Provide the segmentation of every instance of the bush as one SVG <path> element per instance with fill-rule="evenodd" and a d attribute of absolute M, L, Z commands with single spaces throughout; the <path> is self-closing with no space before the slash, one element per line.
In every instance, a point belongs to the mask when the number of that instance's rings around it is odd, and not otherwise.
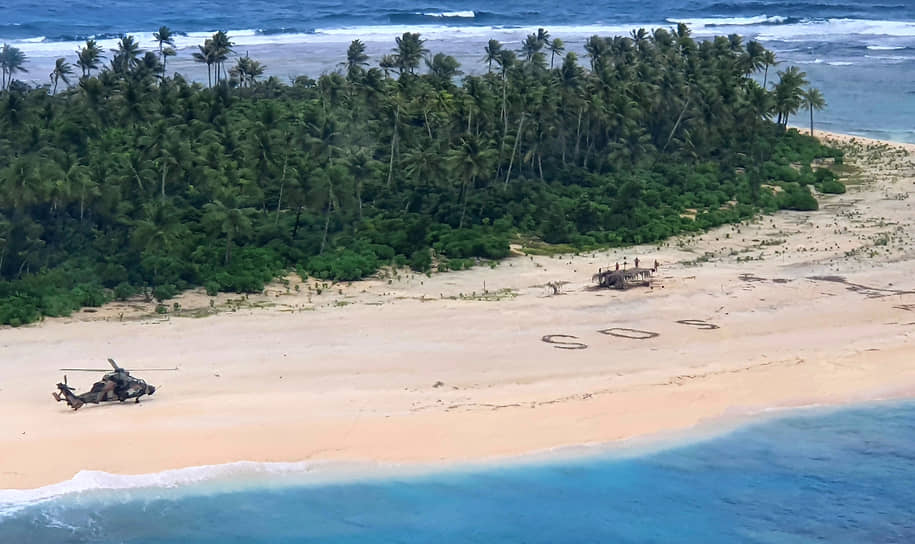
<path fill-rule="evenodd" d="M 476 226 L 471 229 L 451 230 L 442 230 L 438 235 L 438 241 L 433 244 L 434 249 L 439 253 L 446 256 L 459 258 L 478 257 L 492 259 L 498 259 L 503 258 L 509 254 L 508 235 L 489 227 Z"/>
<path fill-rule="evenodd" d="M 835 179 L 831 179 L 823 182 L 818 186 L 818 190 L 823 193 L 832 194 L 842 194 L 846 192 L 846 188 L 844 184 Z"/>
<path fill-rule="evenodd" d="M 426 272 L 430 270 L 432 261 L 430 249 L 420 249 L 412 253 L 409 264 L 412 269 L 421 272 Z"/>
<path fill-rule="evenodd" d="M 153 291 L 153 296 L 157 302 L 162 302 L 169 299 L 173 298 L 177 293 L 176 287 L 172 284 L 163 284 L 155 287 Z"/>
<path fill-rule="evenodd" d="M 123 281 L 114 288 L 114 295 L 115 299 L 120 301 L 124 301 L 136 295 L 137 289 L 133 286 Z"/>
<path fill-rule="evenodd" d="M 801 186 L 795 183 L 788 183 L 783 185 L 784 191 L 778 195 L 778 200 L 779 208 L 800 211 L 813 211 L 818 209 L 818 203 L 806 186 Z"/>
<path fill-rule="evenodd" d="M 309 274 L 318 278 L 336 281 L 347 281 L 358 280 L 375 272 L 378 267 L 378 261 L 374 253 L 357 253 L 353 251 L 344 249 L 339 249 L 332 253 L 313 257 L 309 259 L 304 268 Z"/>
<path fill-rule="evenodd" d="M 99 307 L 108 302 L 110 298 L 107 292 L 98 285 L 90 284 L 81 284 L 74 288 L 71 292 L 76 301 L 77 305 L 74 309 L 78 309 L 80 306 Z"/>
<path fill-rule="evenodd" d="M 15 327 L 30 323 L 41 319 L 42 314 L 35 300 L 29 297 L 17 296 L 13 296 L 0 299 L 0 324 L 10 325 Z"/>

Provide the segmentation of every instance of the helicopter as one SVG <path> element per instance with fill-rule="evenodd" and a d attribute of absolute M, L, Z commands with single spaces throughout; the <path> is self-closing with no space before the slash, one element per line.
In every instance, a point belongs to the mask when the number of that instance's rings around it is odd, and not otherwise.
<path fill-rule="evenodd" d="M 63 371 L 94 372 L 106 372 L 102 379 L 96 382 L 88 392 L 77 394 L 74 388 L 68 385 L 66 374 L 63 382 L 57 384 L 58 391 L 51 394 L 56 401 L 66 401 L 69 407 L 75 411 L 88 403 L 98 404 L 102 402 L 116 401 L 123 402 L 129 399 L 135 399 L 135 403 L 139 403 L 142 396 L 155 394 L 157 388 L 141 379 L 131 376 L 129 372 L 118 365 L 114 359 L 107 358 L 114 371 L 102 369 L 69 368 L 59 369 Z M 142 371 L 177 371 L 178 367 L 172 368 L 140 369 Z"/>

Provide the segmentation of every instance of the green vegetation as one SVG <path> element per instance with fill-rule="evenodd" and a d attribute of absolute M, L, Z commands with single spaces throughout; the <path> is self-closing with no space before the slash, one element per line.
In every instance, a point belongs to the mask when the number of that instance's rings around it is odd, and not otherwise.
<path fill-rule="evenodd" d="M 789 67 L 769 91 L 752 79 L 761 70 L 767 80 L 775 57 L 756 42 L 743 43 L 738 35 L 695 42 L 682 24 L 676 30 L 634 31 L 631 37 L 589 38 L 586 68 L 545 30 L 529 36 L 518 53 L 492 39 L 485 47 L 486 74 L 463 77 L 455 58 L 428 52 L 420 35 L 405 33 L 376 67 L 369 67 L 364 45 L 354 40 L 338 72 L 312 79 L 303 75 L 287 86 L 274 77 L 262 81 L 263 65 L 246 57 L 233 57 L 231 37 L 219 31 L 192 55 L 208 72 L 207 87 L 165 74 L 165 61 L 175 53 L 168 27 L 157 30 L 158 51 L 144 51 L 127 35 L 108 53 L 90 39 L 76 57 L 79 79 L 65 58 L 58 62 L 48 85 L 33 88 L 15 80 L 26 59 L 17 49 L 3 46 L 0 116 L 0 323 L 17 325 L 141 293 L 160 302 L 196 285 L 208 291 L 260 292 L 266 283 L 292 268 L 328 280 L 355 280 L 389 264 L 426 270 L 466 268 L 477 259 L 499 259 L 509 254 L 508 241 L 518 236 L 573 248 L 652 242 L 682 232 L 698 231 L 778 208 L 816 209 L 809 185 L 834 192 L 838 181 L 808 167 L 813 159 L 842 155 L 784 126 L 804 103 L 804 73 Z"/>

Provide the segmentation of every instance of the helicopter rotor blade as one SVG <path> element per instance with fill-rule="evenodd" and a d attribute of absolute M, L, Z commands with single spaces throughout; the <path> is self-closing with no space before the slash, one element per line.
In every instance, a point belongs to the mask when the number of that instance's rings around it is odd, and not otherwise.
<path fill-rule="evenodd" d="M 152 368 L 148 369 L 144 368 L 138 369 L 131 369 L 130 372 L 134 372 L 165 371 L 177 371 L 179 370 L 178 366 L 173 368 Z M 60 368 L 59 371 L 73 371 L 96 372 L 111 372 L 111 370 L 105 369 L 98 369 L 76 368 Z"/>
<path fill-rule="evenodd" d="M 117 371 L 120 369 L 118 365 L 113 358 L 108 358 L 107 360 L 114 370 Z"/>

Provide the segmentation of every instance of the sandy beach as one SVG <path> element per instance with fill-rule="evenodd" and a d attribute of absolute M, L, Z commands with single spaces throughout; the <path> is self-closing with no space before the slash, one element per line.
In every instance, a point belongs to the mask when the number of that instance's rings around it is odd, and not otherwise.
<path fill-rule="evenodd" d="M 154 314 L 154 304 L 132 301 L 16 329 L 0 328 L 0 488 L 31 488 L 65 480 L 84 469 L 130 474 L 237 461 L 362 460 L 399 463 L 474 460 L 515 455 L 563 446 L 610 442 L 783 407 L 915 396 L 915 295 L 912 194 L 915 190 L 915 145 L 889 144 L 834 134 L 831 139 L 847 147 L 846 194 L 823 196 L 817 212 L 785 212 L 649 246 L 550 256 L 517 255 L 494 265 L 430 276 L 390 270 L 368 281 L 338 284 L 291 278 L 256 296 L 185 294 L 174 300 L 181 308 L 167 316 Z M 65 367 L 103 367 L 110 356 L 129 369 L 178 366 L 178 372 L 134 372 L 161 389 L 140 404 L 89 405 L 75 413 L 50 397 Z M 593 290 L 590 276 L 600 268 L 634 260 L 661 264 L 652 287 L 621 291 Z M 87 373 L 67 373 L 71 385 L 85 391 L 98 376 Z M 562 284 L 559 295 L 547 288 L 548 281 Z"/>

